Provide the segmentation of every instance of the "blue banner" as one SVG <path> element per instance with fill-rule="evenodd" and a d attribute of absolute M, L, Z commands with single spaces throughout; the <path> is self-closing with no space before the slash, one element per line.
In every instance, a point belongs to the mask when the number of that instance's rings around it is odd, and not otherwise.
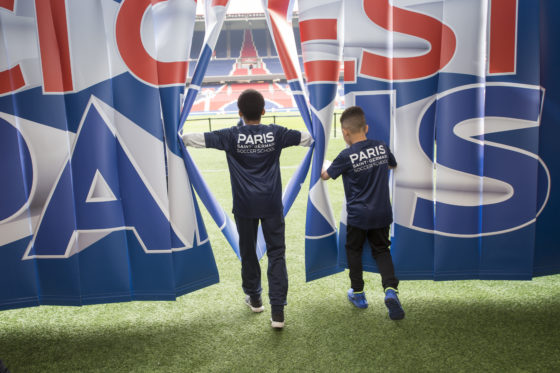
<path fill-rule="evenodd" d="M 553 223 L 558 219 L 551 176 L 555 174 L 557 157 L 553 155 L 555 124 L 558 120 L 556 89 L 559 75 L 552 61 L 559 61 L 554 42 L 559 29 L 551 17 L 558 12 L 558 5 L 550 1 L 537 2 L 524 0 L 498 1 L 446 1 L 440 2 L 414 1 L 400 7 L 380 0 L 367 2 L 355 1 L 346 2 L 344 12 L 344 73 L 346 106 L 359 105 L 365 109 L 371 136 L 389 143 L 399 163 L 391 180 L 394 221 L 392 236 L 392 254 L 398 276 L 403 279 L 530 279 L 534 276 L 558 273 L 560 269 L 560 250 L 553 240 Z M 339 263 L 346 267 L 345 244 L 346 217 L 343 213 L 340 226 Z M 365 269 L 377 271 L 369 249 L 364 252 Z"/>
<path fill-rule="evenodd" d="M 191 1 L 52 1 L 19 0 L 0 4 L 1 29 L 0 100 L 0 172 L 2 179 L 0 190 L 0 309 L 46 304 L 73 305 L 131 300 L 170 299 L 217 282 L 218 274 L 208 238 L 188 177 L 176 136 L 179 123 L 180 101 L 186 78 L 187 62 L 194 25 L 196 3 Z"/>

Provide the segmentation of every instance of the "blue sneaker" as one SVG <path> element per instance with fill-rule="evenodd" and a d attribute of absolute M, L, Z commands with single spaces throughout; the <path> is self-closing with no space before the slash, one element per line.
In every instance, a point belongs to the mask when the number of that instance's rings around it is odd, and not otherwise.
<path fill-rule="evenodd" d="M 358 308 L 364 309 L 368 307 L 368 303 L 366 298 L 365 296 L 365 292 L 354 293 L 354 291 L 351 287 L 348 291 L 348 299 Z"/>
<path fill-rule="evenodd" d="M 399 320 L 404 319 L 405 313 L 398 298 L 396 289 L 390 288 L 385 289 L 385 297 L 384 301 L 387 308 L 389 316 L 391 320 Z"/>

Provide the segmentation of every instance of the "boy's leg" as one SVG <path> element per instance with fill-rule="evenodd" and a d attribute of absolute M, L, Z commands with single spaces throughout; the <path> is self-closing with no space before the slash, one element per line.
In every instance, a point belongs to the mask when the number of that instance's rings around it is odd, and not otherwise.
<path fill-rule="evenodd" d="M 388 310 L 388 313 L 391 320 L 400 320 L 404 318 L 405 314 L 398 297 L 398 287 L 399 281 L 395 275 L 392 259 L 389 248 L 390 244 L 389 235 L 389 227 L 368 230 L 368 239 L 372 250 L 372 254 L 377 264 L 378 269 L 380 273 L 385 294 L 384 302 Z"/>
<path fill-rule="evenodd" d="M 269 295 L 272 313 L 281 312 L 286 304 L 288 288 L 288 279 L 285 256 L 285 227 L 284 218 L 281 214 L 278 216 L 261 219 L 264 238 L 267 246 L 268 268 Z"/>
<path fill-rule="evenodd" d="M 363 247 L 366 236 L 366 231 L 349 225 L 347 225 L 347 231 L 345 249 L 346 247 L 347 258 L 349 270 L 349 275 L 351 283 L 351 288 L 353 289 L 354 293 L 363 291 L 364 285 L 363 276 L 362 257 Z"/>
<path fill-rule="evenodd" d="M 390 287 L 396 289 L 398 288 L 399 281 L 395 274 L 391 254 L 389 248 L 391 243 L 389 239 L 389 226 L 386 227 L 368 230 L 367 235 L 372 251 L 373 258 L 375 259 L 379 272 L 381 276 L 382 284 L 384 290 Z"/>
<path fill-rule="evenodd" d="M 235 217 L 236 224 L 239 235 L 239 245 L 241 260 L 241 264 L 242 286 L 244 293 L 248 295 L 252 298 L 259 298 L 262 291 L 261 284 L 261 271 L 256 252 L 256 244 L 258 228 L 258 219 L 254 218 L 247 218 L 236 216 Z"/>

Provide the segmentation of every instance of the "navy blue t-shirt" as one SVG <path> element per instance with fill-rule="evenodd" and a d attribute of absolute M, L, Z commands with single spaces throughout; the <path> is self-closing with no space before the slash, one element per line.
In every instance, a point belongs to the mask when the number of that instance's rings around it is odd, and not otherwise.
<path fill-rule="evenodd" d="M 345 149 L 336 157 L 327 171 L 330 177 L 334 179 L 342 175 L 347 205 L 347 224 L 364 230 L 385 227 L 392 223 L 392 211 L 390 203 L 388 181 L 388 166 L 395 167 L 397 164 L 394 156 L 386 144 L 376 140 L 368 139 L 356 143 Z"/>
<path fill-rule="evenodd" d="M 231 181 L 233 200 L 233 213 L 238 216 L 252 218 L 259 218 L 275 216 L 283 213 L 282 196 L 282 188 L 279 161 L 280 154 L 283 148 L 300 144 L 301 138 L 301 132 L 276 125 L 246 125 L 204 133 L 206 147 L 222 150 L 226 152 Z"/>

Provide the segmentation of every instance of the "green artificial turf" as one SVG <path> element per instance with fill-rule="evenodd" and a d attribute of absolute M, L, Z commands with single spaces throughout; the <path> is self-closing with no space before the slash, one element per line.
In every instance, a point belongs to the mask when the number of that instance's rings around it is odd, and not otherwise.
<path fill-rule="evenodd" d="M 240 288 L 240 263 L 204 208 L 204 220 L 208 230 L 220 274 L 220 283 L 181 297 L 175 302 L 136 302 L 75 307 L 46 306 L 0 312 L 0 357 L 12 372 L 383 372 L 462 372 L 560 372 L 560 275 L 537 278 L 531 282 L 508 281 L 402 281 L 400 288 L 406 318 L 398 322 L 390 321 L 383 303 L 379 275 L 365 273 L 366 290 L 370 305 L 366 310 L 355 309 L 346 299 L 347 271 L 306 284 L 304 266 L 304 229 L 308 187 L 306 183 L 286 220 L 287 258 L 290 284 L 285 329 L 279 332 L 270 328 L 268 303 L 262 314 L 253 314 L 243 302 L 243 294 Z M 218 199 L 227 211 L 231 211 L 231 197 L 224 154 L 215 150 L 193 149 L 192 154 Z M 297 147 L 284 150 L 282 161 L 283 180 L 285 185 L 306 151 Z M 328 182 L 335 217 L 339 217 L 343 193 L 341 180 Z M 331 141 L 327 158 L 332 159 L 345 144 L 338 138 Z M 265 275 L 262 283 L 266 295 L 267 283 Z M 262 258 L 262 267 L 266 269 L 266 258 Z"/>

